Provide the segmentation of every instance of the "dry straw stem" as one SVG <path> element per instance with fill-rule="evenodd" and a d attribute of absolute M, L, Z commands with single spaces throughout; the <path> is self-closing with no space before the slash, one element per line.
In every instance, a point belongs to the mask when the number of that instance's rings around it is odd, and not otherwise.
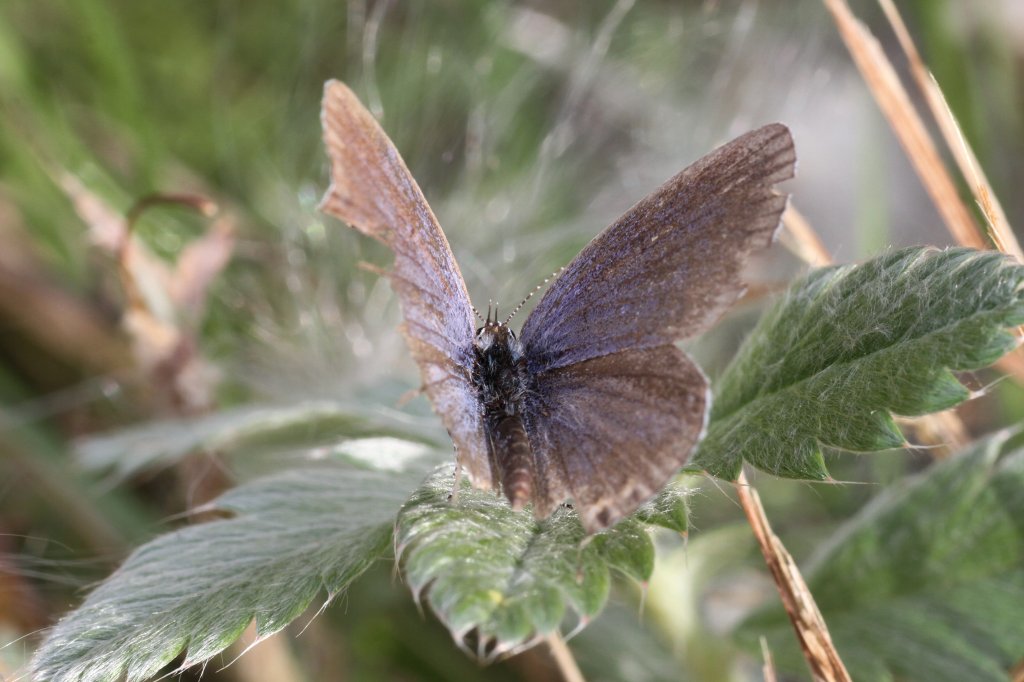
<path fill-rule="evenodd" d="M 846 680 L 850 679 L 833 645 L 825 623 L 793 559 L 777 536 L 772 531 L 758 494 L 742 472 L 736 482 L 739 498 L 782 599 L 782 603 L 793 625 L 808 665 L 817 680 Z M 813 267 L 824 267 L 832 263 L 831 255 L 810 224 L 791 202 L 782 217 L 785 230 L 781 236 L 783 243 L 799 257 Z M 775 681 L 774 667 L 766 642 L 762 637 L 762 650 L 764 658 L 764 677 L 767 682 Z"/>
<path fill-rule="evenodd" d="M 1011 682 L 1024 682 L 1024 659 L 1021 659 L 1014 667 L 1010 672 L 1010 678 Z"/>
<path fill-rule="evenodd" d="M 556 632 L 546 636 L 546 641 L 553 657 L 565 682 L 586 682 L 571 651 L 562 637 Z"/>
<path fill-rule="evenodd" d="M 832 14 L 840 34 L 864 79 L 900 141 L 937 209 L 958 243 L 978 249 L 989 249 L 990 245 L 979 229 L 959 194 L 934 144 L 895 71 L 876 40 L 861 22 L 856 19 L 844 0 L 823 0 Z"/>
<path fill-rule="evenodd" d="M 879 0 L 881 5 L 908 60 L 912 76 L 921 91 L 936 122 L 963 176 L 967 181 L 988 224 L 991 237 L 1001 251 L 1014 256 L 1024 264 L 1024 253 L 1009 225 L 1007 218 L 997 197 L 953 114 L 941 89 L 921 57 L 896 7 L 891 0 Z"/>
<path fill-rule="evenodd" d="M 855 18 L 845 0 L 822 0 L 833 15 L 839 31 L 862 75 L 890 123 L 952 235 L 960 245 L 980 249 L 991 248 L 988 240 L 971 217 L 939 155 L 933 142 L 892 65 L 870 32 Z M 993 238 L 999 250 L 1014 255 L 1024 263 L 1024 256 L 1009 227 L 1001 207 L 951 113 L 938 85 L 928 74 L 905 27 L 893 8 L 887 8 L 885 0 L 880 0 L 909 59 L 916 78 L 927 83 L 925 94 L 954 155 L 958 160 L 993 231 Z M 1020 383 L 1024 383 L 1024 357 L 1019 350 L 1003 357 L 996 365 Z"/>
<path fill-rule="evenodd" d="M 302 669 L 289 647 L 285 634 L 280 632 L 261 641 L 257 632 L 255 622 L 247 627 L 239 641 L 233 644 L 227 656 L 239 682 L 299 682 L 305 679 Z"/>
<path fill-rule="evenodd" d="M 762 636 L 760 642 L 763 660 L 762 670 L 763 674 L 764 682 L 777 682 L 777 677 L 771 652 L 767 642 L 766 638 Z"/>
<path fill-rule="evenodd" d="M 936 459 L 943 459 L 970 443 L 971 437 L 962 421 L 953 409 L 920 417 L 896 417 L 897 423 L 910 428 L 915 435 L 916 442 L 934 447 L 929 450 L 929 454 Z"/>
<path fill-rule="evenodd" d="M 807 219 L 798 211 L 791 201 L 782 216 L 783 225 L 786 229 L 780 237 L 786 246 L 805 262 L 816 268 L 824 267 L 832 264 L 832 257 Z"/>
<path fill-rule="evenodd" d="M 779 592 L 784 607 L 794 627 L 798 640 L 814 679 L 821 682 L 851 682 L 851 678 L 845 668 L 835 648 L 823 618 L 792 557 L 770 527 L 758 494 L 748 482 L 742 471 L 736 482 L 736 487 L 740 502 L 751 526 Z"/>

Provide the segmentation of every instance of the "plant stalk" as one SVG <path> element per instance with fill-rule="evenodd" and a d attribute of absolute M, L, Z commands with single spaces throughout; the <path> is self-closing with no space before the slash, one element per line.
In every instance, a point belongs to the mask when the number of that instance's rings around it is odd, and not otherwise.
<path fill-rule="evenodd" d="M 771 528 L 757 492 L 742 471 L 735 483 L 741 505 L 753 530 L 770 572 L 779 592 L 782 603 L 792 623 L 806 661 L 816 682 L 853 682 L 835 648 L 824 620 L 795 562 Z"/>

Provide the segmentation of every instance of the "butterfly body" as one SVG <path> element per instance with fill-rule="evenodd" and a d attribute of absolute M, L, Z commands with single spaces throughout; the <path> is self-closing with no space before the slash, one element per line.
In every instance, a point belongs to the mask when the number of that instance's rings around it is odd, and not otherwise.
<path fill-rule="evenodd" d="M 477 332 L 474 347 L 475 358 L 472 375 L 483 409 L 492 475 L 492 488 L 502 488 L 514 508 L 518 509 L 531 500 L 533 488 L 533 454 L 524 422 L 529 388 L 529 375 L 522 345 L 507 325 L 488 320 Z"/>
<path fill-rule="evenodd" d="M 477 488 L 500 489 L 516 510 L 531 502 L 536 518 L 546 518 L 564 501 L 571 500 L 588 534 L 609 527 L 655 494 L 685 464 L 704 432 L 710 401 L 709 384 L 701 369 L 674 344 L 708 329 L 743 293 L 742 268 L 750 254 L 772 243 L 788 198 L 773 186 L 794 176 L 796 157 L 790 132 L 783 124 L 770 124 L 735 138 L 687 167 L 637 203 L 589 243 L 559 274 L 525 321 L 518 337 L 504 324 L 489 320 L 478 331 L 464 280 L 446 238 L 416 182 L 378 122 L 343 83 L 326 83 L 322 118 L 333 180 L 320 208 L 386 244 L 396 257 L 389 278 L 402 307 L 405 339 L 419 368 L 424 390 L 455 443 L 459 467 Z"/>

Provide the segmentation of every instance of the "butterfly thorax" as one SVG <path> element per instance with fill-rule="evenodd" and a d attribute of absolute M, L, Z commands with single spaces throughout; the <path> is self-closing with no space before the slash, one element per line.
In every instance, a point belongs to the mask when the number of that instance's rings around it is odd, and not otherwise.
<path fill-rule="evenodd" d="M 474 346 L 475 356 L 473 379 L 483 406 L 494 483 L 499 483 L 514 508 L 520 508 L 532 498 L 533 458 L 523 420 L 526 399 L 529 389 L 529 377 L 521 343 L 507 325 L 488 321 L 477 333 Z"/>

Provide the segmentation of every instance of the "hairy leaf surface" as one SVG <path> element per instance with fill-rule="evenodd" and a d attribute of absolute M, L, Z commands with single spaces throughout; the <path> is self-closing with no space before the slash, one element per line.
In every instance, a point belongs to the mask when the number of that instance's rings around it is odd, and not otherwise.
<path fill-rule="evenodd" d="M 639 581 L 647 581 L 653 568 L 654 547 L 643 525 L 631 517 L 585 541 L 584 531 L 576 512 L 563 507 L 540 523 L 529 513 L 513 512 L 505 500 L 491 491 L 474 490 L 466 483 L 461 487 L 456 505 L 449 502 L 454 470 L 447 465 L 435 471 L 400 511 L 396 527 L 396 542 L 406 581 L 418 600 L 424 597 L 461 646 L 471 647 L 480 658 L 491 659 L 514 650 L 558 629 L 571 610 L 582 624 L 595 616 L 606 602 L 612 569 Z"/>
<path fill-rule="evenodd" d="M 836 532 L 805 573 L 840 654 L 855 680 L 912 680 L 934 682 L 994 682 L 1008 680 L 1008 671 L 1024 653 L 1024 600 L 1024 451 L 1019 429 L 1014 433 L 1001 433 L 913 479 L 908 479 L 882 494 Z M 779 665 L 797 672 L 805 669 L 787 617 L 777 608 L 751 617 L 739 631 L 754 648 L 760 634 L 766 635 Z"/>
<path fill-rule="evenodd" d="M 183 652 L 187 652 L 182 668 L 202 662 L 227 648 L 253 620 L 261 638 L 276 633 L 303 612 L 318 595 L 325 592 L 332 598 L 342 591 L 372 563 L 388 551 L 394 515 L 425 470 L 396 473 L 333 463 L 283 473 L 233 489 L 218 499 L 212 507 L 236 515 L 231 518 L 190 526 L 164 535 L 140 547 L 74 611 L 52 629 L 33 661 L 34 679 L 91 682 L 148 679 Z"/>
<path fill-rule="evenodd" d="M 155 421 L 113 432 L 82 439 L 76 445 L 77 459 L 88 469 L 113 472 L 114 480 L 122 480 L 149 468 L 167 466 L 196 451 L 227 453 L 242 450 L 250 457 L 255 450 L 272 450 L 279 455 L 283 451 L 323 443 L 333 443 L 340 437 L 360 438 L 370 435 L 406 435 L 415 429 L 400 427 L 392 418 L 347 404 L 329 401 L 310 401 L 291 405 L 247 405 L 196 417 Z"/>
<path fill-rule="evenodd" d="M 1024 322 L 1023 267 L 999 253 L 957 249 L 911 248 L 893 252 L 859 265 L 819 269 L 792 287 L 786 296 L 761 320 L 719 382 L 707 435 L 690 466 L 733 481 L 745 460 L 763 470 L 780 476 L 822 480 L 828 477 L 821 450 L 822 445 L 853 451 L 872 451 L 902 446 L 904 441 L 891 415 L 914 416 L 946 409 L 968 398 L 969 392 L 950 371 L 977 369 L 991 364 L 1017 344 L 1008 328 Z"/>
<path fill-rule="evenodd" d="M 647 524 L 658 526 L 683 534 L 687 533 L 689 528 L 689 515 L 688 498 L 695 490 L 686 487 L 682 481 L 674 480 L 650 500 L 641 506 L 634 514 L 634 519 Z"/>

